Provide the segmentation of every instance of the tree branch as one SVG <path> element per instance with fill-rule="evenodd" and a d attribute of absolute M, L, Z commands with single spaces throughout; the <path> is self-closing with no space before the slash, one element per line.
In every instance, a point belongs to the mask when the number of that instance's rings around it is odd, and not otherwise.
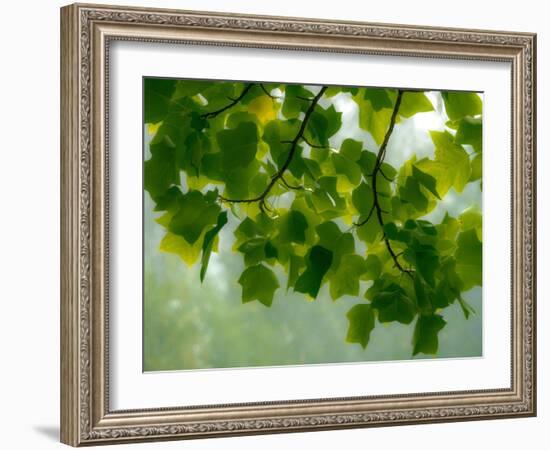
<path fill-rule="evenodd" d="M 406 269 L 399 263 L 398 256 L 393 249 L 391 244 L 385 233 L 384 228 L 385 223 L 382 215 L 383 211 L 379 203 L 377 187 L 377 176 L 379 172 L 386 178 L 385 174 L 382 173 L 381 166 L 384 160 L 388 143 L 394 128 L 403 94 L 403 90 L 398 90 L 398 91 L 387 132 L 379 149 L 372 174 L 373 207 L 368 215 L 364 220 L 357 224 L 358 227 L 366 224 L 371 217 L 373 211 L 375 211 L 378 222 L 381 228 L 382 228 L 383 238 L 387 249 L 394 262 L 395 267 L 402 273 L 406 273 L 412 277 L 410 269 Z"/>
<path fill-rule="evenodd" d="M 247 94 L 254 85 L 254 83 L 248 83 L 238 97 L 230 100 L 232 101 L 225 106 L 217 110 L 205 113 L 199 117 L 206 118 L 212 118 L 229 109 L 235 105 L 247 95 Z"/>
<path fill-rule="evenodd" d="M 278 180 L 282 179 L 283 175 L 290 165 L 298 147 L 298 143 L 303 136 L 308 122 L 318 102 L 326 90 L 326 85 L 320 89 L 318 94 L 313 98 L 305 114 L 299 130 L 294 138 L 290 143 L 291 146 L 287 157 L 285 161 L 278 171 L 272 176 L 270 182 L 261 194 L 256 197 L 249 199 L 231 199 L 219 196 L 220 200 L 229 203 L 249 203 L 260 202 L 260 208 L 263 212 L 266 208 L 266 204 L 265 200 L 271 190 Z"/>

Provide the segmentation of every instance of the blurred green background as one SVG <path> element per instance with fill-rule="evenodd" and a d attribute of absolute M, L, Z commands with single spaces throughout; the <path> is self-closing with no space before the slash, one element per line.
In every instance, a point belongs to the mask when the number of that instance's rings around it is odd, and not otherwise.
<path fill-rule="evenodd" d="M 237 281 L 244 268 L 242 255 L 231 251 L 234 230 L 238 222 L 229 213 L 229 223 L 220 234 L 219 252 L 212 254 L 205 281 L 202 285 L 199 278 L 200 264 L 189 267 L 176 255 L 160 252 L 158 247 L 165 231 L 154 220 L 159 214 L 153 212 L 153 202 L 144 192 L 144 222 L 143 371 L 312 364 L 413 359 L 411 342 L 414 324 L 378 324 L 373 331 L 367 348 L 345 342 L 348 324 L 346 313 L 352 306 L 364 300 L 347 296 L 332 302 L 325 284 L 314 302 L 307 301 L 303 294 L 288 292 L 281 288 L 276 291 L 272 307 L 268 308 L 258 302 L 241 304 L 241 288 Z M 463 295 L 476 311 L 468 320 L 457 303 L 441 312 L 448 324 L 439 335 L 439 349 L 437 358 L 482 356 L 482 303 L 481 288 L 475 288 Z M 443 130 L 447 119 L 439 93 L 431 91 L 428 95 L 434 105 L 435 112 L 420 113 L 396 126 L 388 147 L 386 161 L 398 167 L 415 153 L 419 158 L 433 154 L 433 145 L 428 135 L 427 130 Z M 348 137 L 364 141 L 367 149 L 377 149 L 370 135 L 357 127 L 357 104 L 340 95 L 330 100 L 343 115 L 343 127 L 329 142 L 335 148 L 339 148 L 341 141 Z M 469 183 L 460 196 L 452 189 L 439 205 L 426 218 L 438 223 L 446 212 L 455 217 L 470 206 L 483 206 L 479 182 Z M 152 138 L 145 130 L 145 159 L 149 158 L 148 141 Z M 282 269 L 276 271 L 281 286 L 285 286 Z M 365 292 L 368 283 L 362 281 L 361 292 Z M 419 353 L 414 359 L 431 357 Z"/>

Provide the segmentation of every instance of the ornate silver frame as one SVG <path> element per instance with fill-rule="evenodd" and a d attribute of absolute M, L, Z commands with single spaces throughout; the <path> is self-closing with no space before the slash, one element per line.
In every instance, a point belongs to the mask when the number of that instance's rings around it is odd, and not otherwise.
<path fill-rule="evenodd" d="M 74 4 L 61 9 L 61 226 L 61 441 L 74 446 L 154 440 L 321 430 L 343 428 L 532 416 L 536 415 L 536 325 L 535 321 L 536 275 L 536 212 L 535 131 L 536 39 L 535 34 L 317 20 Z M 509 389 L 311 400 L 148 410 L 110 411 L 108 394 L 108 300 L 105 292 L 109 282 L 106 260 L 108 254 L 107 140 L 106 77 L 109 43 L 113 40 L 126 40 L 192 43 L 233 46 L 443 58 L 508 61 L 512 67 L 512 331 L 512 383 Z"/>

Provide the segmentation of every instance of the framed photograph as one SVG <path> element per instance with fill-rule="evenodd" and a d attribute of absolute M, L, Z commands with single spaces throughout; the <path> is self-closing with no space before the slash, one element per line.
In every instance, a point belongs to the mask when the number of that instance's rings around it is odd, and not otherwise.
<path fill-rule="evenodd" d="M 72 446 L 114 443 L 532 416 L 536 414 L 535 287 L 536 281 L 535 143 L 536 38 L 535 34 L 119 7 L 77 4 L 61 8 L 62 168 L 61 441 Z"/>

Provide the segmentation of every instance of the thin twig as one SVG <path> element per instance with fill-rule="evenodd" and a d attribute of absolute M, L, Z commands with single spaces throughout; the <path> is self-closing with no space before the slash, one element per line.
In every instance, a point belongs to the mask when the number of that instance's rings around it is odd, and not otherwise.
<path fill-rule="evenodd" d="M 254 85 L 254 83 L 248 83 L 243 90 L 240 95 L 236 98 L 231 100 L 231 102 L 225 106 L 217 110 L 205 113 L 199 117 L 206 118 L 212 118 L 229 109 L 235 105 L 246 96 L 246 95 Z"/>

